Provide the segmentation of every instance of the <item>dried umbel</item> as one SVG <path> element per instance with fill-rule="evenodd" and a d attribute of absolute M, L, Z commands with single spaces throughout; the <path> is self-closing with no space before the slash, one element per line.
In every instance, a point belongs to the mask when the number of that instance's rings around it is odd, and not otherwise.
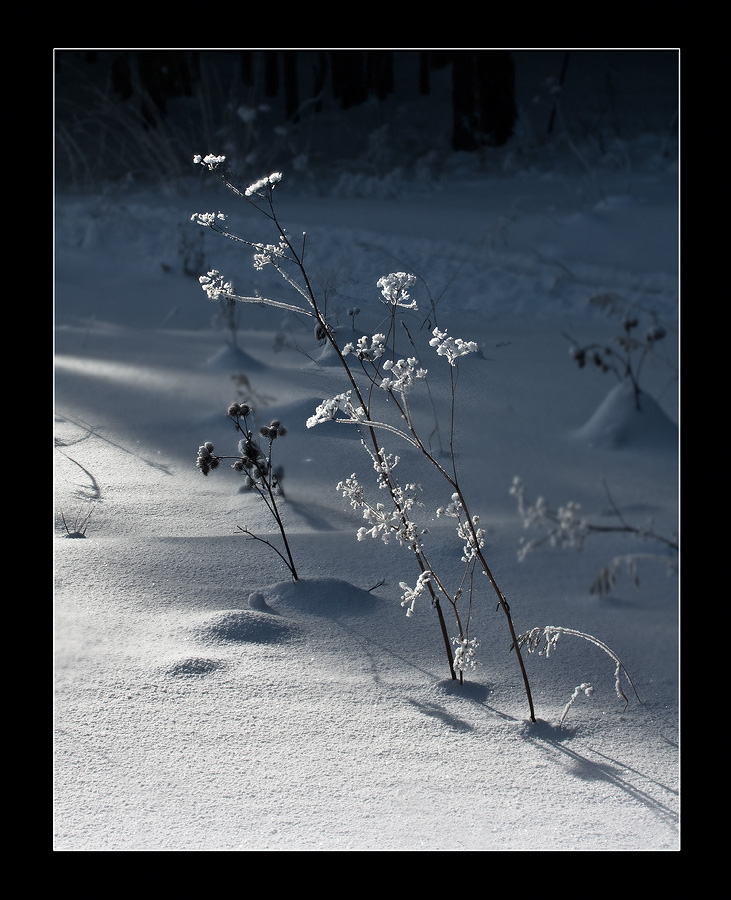
<path fill-rule="evenodd" d="M 654 313 L 637 307 L 615 294 L 596 294 L 589 299 L 589 304 L 601 310 L 608 315 L 620 317 L 620 332 L 603 344 L 593 343 L 581 345 L 569 335 L 563 334 L 571 343 L 569 353 L 580 369 L 590 364 L 604 372 L 612 372 L 620 382 L 629 381 L 634 391 L 636 410 L 641 408 L 640 374 L 648 358 L 662 359 L 656 351 L 656 344 L 665 338 L 666 330 L 656 319 Z M 643 317 L 650 318 L 643 335 L 639 333 L 640 324 Z"/>
<path fill-rule="evenodd" d="M 284 554 L 269 542 L 250 532 L 248 528 L 237 526 L 238 530 L 274 549 L 288 567 L 294 580 L 298 578 L 287 538 L 283 519 L 276 499 L 283 496 L 281 487 L 282 469 L 272 467 L 272 446 L 275 439 L 285 436 L 288 429 L 277 419 L 272 419 L 269 425 L 259 428 L 259 436 L 269 441 L 266 452 L 256 440 L 248 425 L 248 418 L 254 415 L 250 404 L 235 402 L 228 405 L 227 414 L 234 424 L 237 431 L 243 435 L 238 441 L 238 456 L 216 456 L 214 445 L 209 441 L 199 447 L 196 466 L 206 476 L 225 459 L 233 460 L 231 469 L 244 475 L 243 488 L 254 491 L 262 498 L 278 525 L 285 550 Z"/>
<path fill-rule="evenodd" d="M 198 448 L 198 453 L 196 465 L 204 475 L 208 475 L 210 471 L 218 467 L 220 462 L 220 458 L 214 455 L 214 446 L 211 442 L 207 442 Z"/>
<path fill-rule="evenodd" d="M 281 424 L 279 420 L 273 419 L 269 426 L 262 426 L 259 430 L 259 435 L 272 441 L 278 437 L 282 437 L 286 435 L 287 429 Z"/>

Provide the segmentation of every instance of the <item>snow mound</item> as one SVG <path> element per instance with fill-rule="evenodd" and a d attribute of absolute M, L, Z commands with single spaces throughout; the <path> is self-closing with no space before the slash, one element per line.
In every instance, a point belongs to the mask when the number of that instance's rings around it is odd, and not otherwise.
<path fill-rule="evenodd" d="M 265 368 L 263 364 L 237 346 L 227 345 L 218 350 L 207 360 L 206 365 L 209 368 L 218 371 L 244 371 L 261 370 Z"/>
<path fill-rule="evenodd" d="M 217 614 L 198 627 L 198 635 L 205 641 L 230 643 L 277 643 L 291 639 L 295 633 L 294 627 L 289 623 L 280 621 L 272 614 L 250 610 L 232 610 Z"/>
<path fill-rule="evenodd" d="M 381 600 L 368 591 L 357 587 L 347 581 L 334 578 L 299 579 L 295 582 L 284 582 L 269 586 L 261 591 L 274 609 L 293 610 L 320 615 L 359 614 L 371 614 Z"/>
<path fill-rule="evenodd" d="M 668 450 L 677 449 L 678 437 L 678 428 L 650 395 L 643 392 L 640 396 L 641 410 L 636 410 L 634 392 L 630 383 L 622 382 L 613 388 L 589 420 L 580 428 L 573 433 L 575 437 L 586 441 L 590 446 L 612 449 L 627 447 L 651 447 L 656 450 Z"/>
<path fill-rule="evenodd" d="M 175 662 L 166 668 L 166 673 L 174 677 L 191 677 L 208 675 L 222 668 L 225 664 L 219 660 L 196 657 L 192 657 Z"/>

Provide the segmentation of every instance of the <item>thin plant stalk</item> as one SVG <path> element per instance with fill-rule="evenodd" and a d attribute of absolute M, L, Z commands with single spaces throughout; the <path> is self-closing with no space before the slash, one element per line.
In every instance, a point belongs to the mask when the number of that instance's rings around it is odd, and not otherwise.
<path fill-rule="evenodd" d="M 376 430 L 379 424 L 370 419 L 369 407 L 335 336 L 318 304 L 304 261 L 306 235 L 303 235 L 302 252 L 298 253 L 278 221 L 273 203 L 271 186 L 263 179 L 264 193 L 253 191 L 257 197 L 266 201 L 267 209 L 258 203 L 253 203 L 275 226 L 280 236 L 280 242 L 273 258 L 269 259 L 278 271 L 305 299 L 309 309 L 304 309 L 296 305 L 255 297 L 242 297 L 233 293 L 219 290 L 218 294 L 239 301 L 270 305 L 310 316 L 316 320 L 318 333 L 327 340 L 340 363 L 351 388 L 365 416 L 356 423 L 367 429 L 376 459 L 385 458 Z M 479 539 L 457 478 L 453 444 L 454 416 L 454 373 L 452 377 L 452 417 L 450 445 L 453 469 L 453 475 L 449 474 L 422 442 L 414 430 L 410 417 L 403 406 L 399 408 L 410 432 L 407 437 L 436 468 L 458 495 L 466 515 L 477 560 L 496 594 L 499 605 L 506 617 L 511 637 L 511 645 L 517 653 L 532 722 L 536 720 L 530 686 L 508 604 L 479 546 Z M 426 585 L 439 620 L 452 679 L 456 679 L 454 658 L 442 609 L 430 578 L 426 578 Z M 211 215 L 200 221 L 227 237 L 256 248 L 262 246 L 244 240 L 222 228 Z M 422 575 L 432 571 L 423 550 L 414 542 L 411 547 Z M 299 284 L 276 262 L 276 258 L 285 258 L 295 265 L 301 275 L 303 284 Z M 400 515 L 403 526 L 407 525 L 406 517 L 398 505 L 396 490 L 387 471 L 382 476 Z M 218 171 L 224 182 L 237 195 L 249 199 L 253 186 L 244 194 L 226 178 L 225 173 Z M 390 328 L 393 332 L 393 314 Z"/>

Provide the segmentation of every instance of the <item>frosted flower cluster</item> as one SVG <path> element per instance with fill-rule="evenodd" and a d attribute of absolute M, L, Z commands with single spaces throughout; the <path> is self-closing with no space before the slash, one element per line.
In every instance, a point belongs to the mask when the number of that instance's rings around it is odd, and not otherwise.
<path fill-rule="evenodd" d="M 197 468 L 200 469 L 203 475 L 207 475 L 213 469 L 217 468 L 220 462 L 220 458 L 214 455 L 214 446 L 212 442 L 208 441 L 201 445 L 198 449 L 196 464 Z"/>
<path fill-rule="evenodd" d="M 381 388 L 387 391 L 397 391 L 407 395 L 413 387 L 416 379 L 425 377 L 427 373 L 426 369 L 419 367 L 417 358 L 410 358 L 405 360 L 401 359 L 396 362 L 389 360 L 383 363 L 383 369 L 391 374 L 383 378 L 380 384 Z"/>
<path fill-rule="evenodd" d="M 456 492 L 452 494 L 451 501 L 446 507 L 439 507 L 436 512 L 438 518 L 444 516 L 457 518 L 461 515 L 462 505 L 459 496 Z"/>
<path fill-rule="evenodd" d="M 387 510 L 384 504 L 378 502 L 374 505 L 366 504 L 363 508 L 363 517 L 369 527 L 363 526 L 357 530 L 356 535 L 358 541 L 363 541 L 368 537 L 375 538 L 379 537 L 384 544 L 389 544 L 391 539 L 395 535 L 401 544 L 412 544 L 414 537 L 414 528 L 413 523 L 403 523 L 399 509 Z"/>
<path fill-rule="evenodd" d="M 436 512 L 437 517 L 449 517 L 458 518 L 457 533 L 464 542 L 462 562 L 468 563 L 476 557 L 479 550 L 484 547 L 485 531 L 479 527 L 479 515 L 472 516 L 471 524 L 467 521 L 462 519 L 463 506 L 458 493 L 452 493 L 451 502 L 445 507 L 439 507 Z"/>
<path fill-rule="evenodd" d="M 193 158 L 194 164 L 200 164 L 212 171 L 224 164 L 226 160 L 226 156 L 216 156 L 212 154 L 208 154 L 204 158 L 197 154 Z"/>
<path fill-rule="evenodd" d="M 392 456 L 381 449 L 378 457 L 371 452 L 374 468 L 377 472 L 379 488 L 389 489 L 393 503 L 388 509 L 384 503 L 372 503 L 367 500 L 364 489 L 358 480 L 355 473 L 337 485 L 337 489 L 348 500 L 354 509 L 360 509 L 368 527 L 362 526 L 356 533 L 358 541 L 380 537 L 384 544 L 389 544 L 393 536 L 402 545 L 414 548 L 421 546 L 421 535 L 417 526 L 411 519 L 410 513 L 416 505 L 421 505 L 416 497 L 421 489 L 417 484 L 406 484 L 403 488 L 393 480 L 392 473 L 399 460 L 398 456 Z"/>
<path fill-rule="evenodd" d="M 485 543 L 485 533 L 484 529 L 478 527 L 479 516 L 472 516 L 472 527 L 466 522 L 460 522 L 457 528 L 457 532 L 459 536 L 464 542 L 462 561 L 467 563 L 473 560 L 477 555 L 479 550 L 483 548 Z"/>
<path fill-rule="evenodd" d="M 369 340 L 367 336 L 360 337 L 355 345 L 351 342 L 347 343 L 343 348 L 343 355 L 354 354 L 359 360 L 372 362 L 381 357 L 386 352 L 385 342 L 386 338 L 384 334 L 380 333 L 376 333 L 371 337 L 369 346 Z"/>
<path fill-rule="evenodd" d="M 218 213 L 193 213 L 191 216 L 191 221 L 197 222 L 199 224 L 208 227 L 213 227 L 217 220 L 225 220 L 226 218 L 225 214 L 219 211 Z"/>
<path fill-rule="evenodd" d="M 210 270 L 207 274 L 199 277 L 199 282 L 202 288 L 211 300 L 217 300 L 233 293 L 234 289 L 233 284 L 224 280 L 224 276 L 217 270 Z"/>
<path fill-rule="evenodd" d="M 454 667 L 459 671 L 463 672 L 468 668 L 475 668 L 477 664 L 476 657 L 476 652 L 479 642 L 475 639 L 469 640 L 467 639 L 453 638 L 452 641 L 455 646 L 454 661 Z"/>
<path fill-rule="evenodd" d="M 465 341 L 460 338 L 454 338 L 448 335 L 446 331 L 441 331 L 438 327 L 432 331 L 433 337 L 429 342 L 430 346 L 435 347 L 438 355 L 442 356 L 446 356 L 451 366 L 455 366 L 458 358 L 471 352 L 475 352 L 479 349 L 477 343 L 473 341 Z"/>
<path fill-rule="evenodd" d="M 557 527 L 551 534 L 551 542 L 553 546 L 567 547 L 581 549 L 588 532 L 586 520 L 581 515 L 581 505 L 570 500 L 565 506 L 559 507 L 556 514 L 557 518 Z"/>
<path fill-rule="evenodd" d="M 288 249 L 288 245 L 284 236 L 280 236 L 280 240 L 277 245 L 271 244 L 256 243 L 252 245 L 256 252 L 254 255 L 254 270 L 261 270 L 264 266 L 284 257 Z"/>
<path fill-rule="evenodd" d="M 377 282 L 377 286 L 381 288 L 382 298 L 382 302 L 394 308 L 399 307 L 407 309 L 417 309 L 416 301 L 407 302 L 411 299 L 407 289 L 412 286 L 416 280 L 416 276 L 406 273 L 400 272 L 382 276 Z"/>
<path fill-rule="evenodd" d="M 275 172 L 249 185 L 244 192 L 246 197 L 250 197 L 254 195 L 264 198 L 282 178 L 282 172 Z"/>
<path fill-rule="evenodd" d="M 399 586 L 404 593 L 401 598 L 401 607 L 408 606 L 406 614 L 408 618 L 413 616 L 416 600 L 422 595 L 428 584 L 432 575 L 431 571 L 426 571 L 421 573 L 413 590 L 406 582 L 400 582 Z"/>
<path fill-rule="evenodd" d="M 400 461 L 400 456 L 387 453 L 383 448 L 380 448 L 377 457 L 372 451 L 368 450 L 371 456 L 374 470 L 377 471 L 379 487 L 395 489 L 394 485 L 390 483 L 393 471 Z M 412 486 L 407 485 L 407 489 L 411 489 Z"/>
<path fill-rule="evenodd" d="M 360 422 L 365 421 L 365 411 L 360 407 L 355 407 L 350 399 L 351 393 L 349 389 L 347 392 L 339 394 L 332 398 L 324 400 L 316 409 L 314 415 L 308 418 L 306 422 L 307 428 L 311 428 L 323 422 L 335 419 L 338 412 L 341 408 L 347 416 L 349 421 Z"/>
<path fill-rule="evenodd" d="M 525 487 L 520 478 L 515 476 L 509 493 L 517 498 L 519 513 L 523 520 L 524 529 L 544 526 L 549 529 L 540 542 L 548 540 L 552 546 L 581 550 L 590 529 L 588 522 L 581 514 L 581 505 L 571 500 L 554 512 L 545 498 L 539 497 L 532 506 L 525 501 Z M 527 555 L 539 542 L 535 541 L 521 541 L 521 547 L 518 554 L 519 561 L 524 560 Z"/>
<path fill-rule="evenodd" d="M 342 493 L 344 497 L 348 498 L 351 505 L 354 509 L 359 509 L 366 503 L 365 492 L 362 486 L 358 481 L 355 472 L 351 476 L 342 481 L 337 484 L 336 489 Z"/>

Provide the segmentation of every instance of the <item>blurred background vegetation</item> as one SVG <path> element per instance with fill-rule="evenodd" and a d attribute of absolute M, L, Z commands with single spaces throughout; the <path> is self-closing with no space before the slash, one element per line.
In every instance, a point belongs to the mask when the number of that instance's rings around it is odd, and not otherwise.
<path fill-rule="evenodd" d="M 677 126 L 678 54 L 674 51 L 338 50 L 56 49 L 55 54 L 55 167 L 57 183 L 77 187 L 111 181 L 135 183 L 190 175 L 193 154 L 226 154 L 238 170 L 256 176 L 280 168 L 305 180 L 327 171 L 329 176 L 358 171 L 379 179 L 400 175 L 435 179 L 450 154 L 471 154 L 488 166 L 535 165 L 548 149 L 563 142 L 579 163 L 593 164 L 622 153 L 618 147 L 631 136 L 633 104 L 644 103 L 647 130 L 673 138 Z"/>

